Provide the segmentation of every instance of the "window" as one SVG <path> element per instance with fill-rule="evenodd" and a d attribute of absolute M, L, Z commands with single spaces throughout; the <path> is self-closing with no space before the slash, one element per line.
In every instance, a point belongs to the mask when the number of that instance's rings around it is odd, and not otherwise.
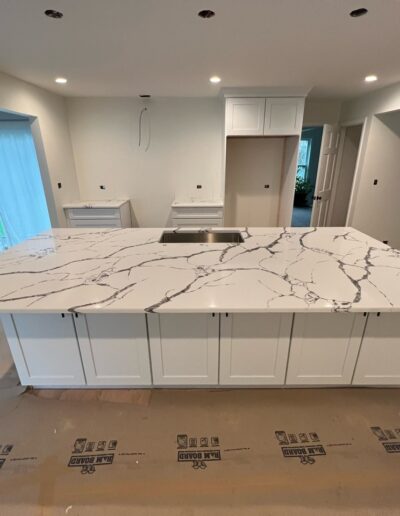
<path fill-rule="evenodd" d="M 298 161 L 297 174 L 297 178 L 307 181 L 308 177 L 308 171 L 310 159 L 311 149 L 311 144 L 312 142 L 311 138 L 302 138 L 300 142 L 299 149 Z"/>
<path fill-rule="evenodd" d="M 12 121 L 0 121 L 0 250 L 7 248 L 48 229 L 51 227 L 38 161 L 30 126 L 28 122 Z"/>

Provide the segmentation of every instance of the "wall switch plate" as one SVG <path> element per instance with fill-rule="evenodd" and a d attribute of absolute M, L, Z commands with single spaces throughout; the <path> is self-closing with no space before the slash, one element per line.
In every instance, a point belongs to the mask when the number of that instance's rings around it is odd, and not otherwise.
<path fill-rule="evenodd" d="M 62 187 L 62 183 L 60 182 L 57 183 L 58 189 L 61 189 Z"/>
<path fill-rule="evenodd" d="M 376 178 L 373 182 L 373 185 L 377 185 L 378 184 L 378 180 Z"/>

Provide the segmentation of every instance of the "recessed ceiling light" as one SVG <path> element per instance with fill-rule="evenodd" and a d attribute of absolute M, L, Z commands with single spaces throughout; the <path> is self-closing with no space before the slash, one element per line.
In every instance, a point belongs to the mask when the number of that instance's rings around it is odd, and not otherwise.
<path fill-rule="evenodd" d="M 215 12 L 207 9 L 208 10 L 201 10 L 198 14 L 198 16 L 204 19 L 208 19 L 213 17 L 215 16 Z"/>
<path fill-rule="evenodd" d="M 44 11 L 44 14 L 49 17 L 57 19 L 61 19 L 63 17 L 63 13 L 59 11 L 51 9 L 48 9 Z"/>
<path fill-rule="evenodd" d="M 378 80 L 378 77 L 375 75 L 369 75 L 367 76 L 366 76 L 364 80 L 366 81 L 364 82 L 374 82 Z"/>
<path fill-rule="evenodd" d="M 350 12 L 350 16 L 353 17 L 359 17 L 364 15 L 368 13 L 368 9 L 364 8 L 359 8 Z"/>
<path fill-rule="evenodd" d="M 216 84 L 220 82 L 221 82 L 221 78 L 217 76 L 213 76 L 211 77 L 210 77 L 209 81 L 214 84 Z"/>
<path fill-rule="evenodd" d="M 57 77 L 55 80 L 56 83 L 59 84 L 65 84 L 67 83 L 67 79 L 63 77 Z"/>

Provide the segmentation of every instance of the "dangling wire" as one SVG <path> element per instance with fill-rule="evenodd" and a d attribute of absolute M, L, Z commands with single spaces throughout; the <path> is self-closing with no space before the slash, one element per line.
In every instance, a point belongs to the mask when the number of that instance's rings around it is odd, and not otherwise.
<path fill-rule="evenodd" d="M 149 112 L 147 107 L 143 107 L 140 112 L 139 119 L 139 140 L 138 144 L 140 148 L 141 147 L 142 139 L 142 124 L 143 116 L 145 112 Z M 148 134 L 147 143 L 145 148 L 145 152 L 147 152 L 150 146 L 151 138 L 151 123 L 149 113 L 148 115 Z"/>

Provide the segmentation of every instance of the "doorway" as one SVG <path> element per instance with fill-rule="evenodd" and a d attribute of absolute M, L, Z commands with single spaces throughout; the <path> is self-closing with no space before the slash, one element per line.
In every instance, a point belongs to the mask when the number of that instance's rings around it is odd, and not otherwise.
<path fill-rule="evenodd" d="M 323 131 L 323 127 L 319 126 L 304 127 L 302 131 L 299 146 L 295 191 L 293 208 L 291 225 L 295 227 L 306 227 L 310 226 L 312 212 L 313 196 L 315 188 L 317 176 L 321 144 Z"/>
<path fill-rule="evenodd" d="M 336 227 L 346 226 L 348 215 L 350 201 L 354 180 L 363 126 L 363 124 L 353 125 L 354 126 L 343 127 L 341 131 L 341 141 L 339 151 L 339 157 L 338 168 L 336 174 L 334 187 L 332 196 L 333 198 L 329 220 L 329 225 Z"/>
<path fill-rule="evenodd" d="M 37 156 L 31 129 L 30 120 L 23 116 L 0 112 L 0 251 L 5 249 L 50 228 L 51 224 L 43 185 Z"/>

